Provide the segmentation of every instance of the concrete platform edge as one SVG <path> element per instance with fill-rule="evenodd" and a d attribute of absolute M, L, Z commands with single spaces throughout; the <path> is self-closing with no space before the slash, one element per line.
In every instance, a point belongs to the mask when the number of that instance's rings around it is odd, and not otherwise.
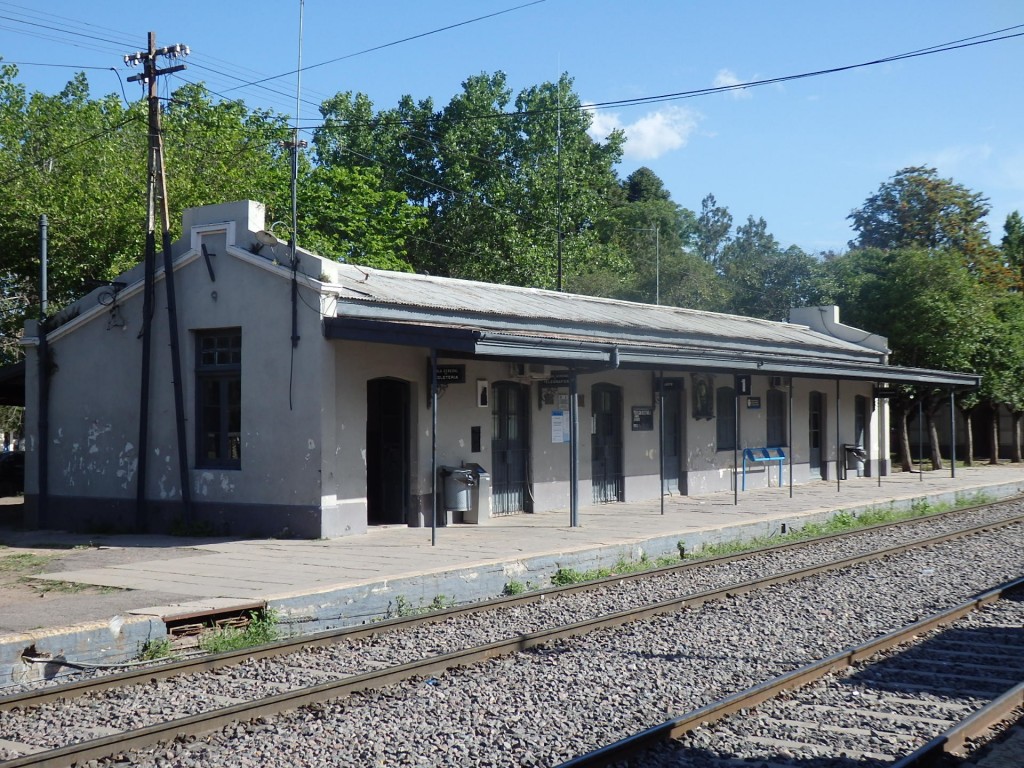
<path fill-rule="evenodd" d="M 710 544 L 777 535 L 813 522 L 824 521 L 840 513 L 859 514 L 880 509 L 905 510 L 916 504 L 957 504 L 982 496 L 992 501 L 1024 493 L 1024 481 L 962 488 L 952 491 L 906 495 L 881 502 L 789 512 L 725 526 L 710 525 L 652 538 L 642 538 L 575 550 L 553 551 L 515 559 L 488 561 L 461 567 L 300 594 L 267 595 L 267 606 L 277 612 L 286 632 L 294 635 L 368 623 L 399 612 L 400 608 L 416 609 L 430 605 L 437 598 L 460 604 L 500 596 L 508 583 L 515 581 L 534 589 L 548 586 L 558 569 L 588 570 L 612 567 L 617 561 L 678 555 L 680 544 L 689 553 Z M 73 671 L 58 663 L 29 663 L 22 658 L 32 648 L 36 656 L 85 662 L 112 664 L 136 659 L 146 642 L 166 636 L 166 626 L 159 616 L 130 615 L 68 627 L 47 628 L 25 633 L 0 636 L 0 696 L 7 685 L 54 678 Z"/>

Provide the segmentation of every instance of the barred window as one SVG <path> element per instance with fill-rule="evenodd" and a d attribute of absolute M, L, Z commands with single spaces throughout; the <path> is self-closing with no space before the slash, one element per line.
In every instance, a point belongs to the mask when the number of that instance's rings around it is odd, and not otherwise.
<path fill-rule="evenodd" d="M 717 421 L 716 428 L 716 447 L 717 451 L 732 450 L 736 447 L 735 437 L 736 421 L 736 401 L 735 390 L 731 387 L 721 387 L 716 390 L 716 397 L 715 401 Z"/>
<path fill-rule="evenodd" d="M 239 469 L 241 442 L 241 328 L 197 332 L 196 347 L 197 436 L 196 441 L 197 467 Z"/>
<path fill-rule="evenodd" d="M 782 447 L 788 445 L 787 434 L 787 417 L 786 396 L 783 391 L 776 389 L 769 389 L 766 397 L 767 419 L 767 447 Z"/>

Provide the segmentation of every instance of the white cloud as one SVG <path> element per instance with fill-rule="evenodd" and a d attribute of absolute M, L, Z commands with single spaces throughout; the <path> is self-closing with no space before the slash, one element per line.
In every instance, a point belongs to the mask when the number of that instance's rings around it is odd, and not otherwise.
<path fill-rule="evenodd" d="M 642 161 L 654 159 L 686 145 L 701 117 L 699 113 L 680 107 L 671 106 L 655 112 L 648 113 L 632 123 L 624 124 L 617 113 L 593 111 L 593 124 L 587 133 L 596 141 L 603 141 L 614 129 L 623 130 L 627 140 L 624 147 L 624 157 L 629 160 Z"/>
<path fill-rule="evenodd" d="M 732 71 L 728 69 L 720 69 L 713 80 L 713 86 L 717 88 L 724 88 L 742 85 L 743 81 Z M 752 94 L 749 89 L 743 88 L 734 88 L 730 92 L 731 97 L 738 99 L 748 99 L 752 98 Z"/>
<path fill-rule="evenodd" d="M 944 148 L 927 156 L 922 164 L 928 166 L 936 168 L 942 177 L 955 176 L 967 170 L 975 170 L 979 166 L 987 163 L 993 155 L 993 148 L 988 145 L 983 144 L 979 145 L 953 146 Z"/>

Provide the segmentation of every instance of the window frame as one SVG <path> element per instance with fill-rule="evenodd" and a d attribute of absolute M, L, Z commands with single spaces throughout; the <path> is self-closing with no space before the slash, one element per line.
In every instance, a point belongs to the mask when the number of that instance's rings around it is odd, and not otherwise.
<path fill-rule="evenodd" d="M 731 386 L 722 386 L 715 389 L 716 427 L 716 451 L 736 450 L 736 423 L 737 413 L 735 389 Z"/>
<path fill-rule="evenodd" d="M 787 401 L 786 393 L 778 389 L 769 389 L 766 394 L 766 446 L 770 448 L 788 447 Z"/>
<path fill-rule="evenodd" d="M 195 331 L 195 402 L 196 418 L 195 441 L 195 468 L 230 469 L 241 470 L 241 422 L 242 418 L 241 367 L 242 335 L 241 328 L 223 328 Z M 212 434 L 215 440 L 215 456 L 209 456 L 209 439 Z M 215 388 L 216 403 L 210 403 L 210 384 Z M 217 424 L 210 426 L 211 413 L 216 415 Z M 214 342 L 212 347 L 207 345 L 208 340 Z"/>

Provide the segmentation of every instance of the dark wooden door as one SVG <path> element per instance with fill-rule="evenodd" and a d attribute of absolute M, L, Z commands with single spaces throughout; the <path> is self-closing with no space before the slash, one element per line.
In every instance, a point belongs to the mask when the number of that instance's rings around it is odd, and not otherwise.
<path fill-rule="evenodd" d="M 410 390 L 408 382 L 383 378 L 369 381 L 367 385 L 367 451 L 366 464 L 368 524 L 374 525 L 406 523 L 409 499 L 409 414 Z"/>
<path fill-rule="evenodd" d="M 816 475 L 821 478 L 825 479 L 824 465 L 822 460 L 825 435 L 825 398 L 823 392 L 811 391 L 809 399 L 809 465 L 812 478 Z"/>
<path fill-rule="evenodd" d="M 662 425 L 662 449 L 663 493 L 680 493 L 680 472 L 682 448 L 682 398 L 683 390 L 681 382 L 677 380 L 665 380 L 663 384 L 664 409 Z"/>

